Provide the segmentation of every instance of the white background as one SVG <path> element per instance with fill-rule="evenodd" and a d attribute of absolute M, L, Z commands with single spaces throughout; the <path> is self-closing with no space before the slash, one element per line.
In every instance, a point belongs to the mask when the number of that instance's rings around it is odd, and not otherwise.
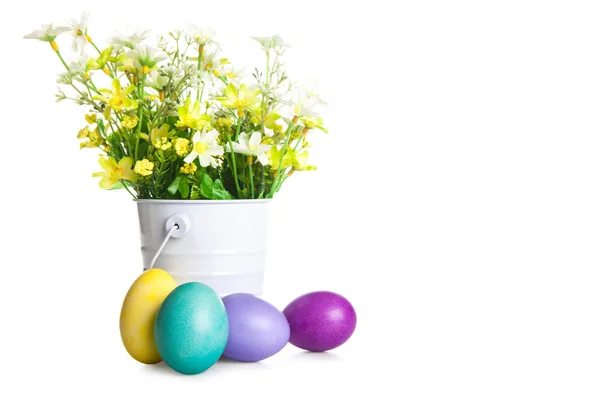
<path fill-rule="evenodd" d="M 23 398 L 252 399 L 361 398 L 392 399 L 598 399 L 600 366 L 599 213 L 600 12 L 595 1 L 310 1 L 187 1 L 153 2 L 105 0 L 91 3 L 79 1 L 13 2 L 1 12 L 1 152 L 2 256 L 0 342 L 2 357 L 1 399 Z M 77 16 L 85 9 L 91 10 L 90 33 L 101 45 L 111 32 L 138 25 L 165 31 L 192 22 L 216 28 L 230 60 L 252 65 L 261 52 L 248 36 L 279 33 L 292 45 L 287 68 L 299 80 L 317 77 L 331 108 L 324 114 L 331 134 L 313 138 L 316 172 L 295 175 L 284 187 L 273 207 L 265 298 L 281 308 L 298 295 L 321 288 L 341 293 L 353 302 L 358 314 L 357 332 L 343 347 L 326 354 L 307 354 L 289 345 L 281 353 L 259 364 L 220 363 L 200 376 L 182 376 L 163 366 L 144 366 L 127 357 L 117 329 L 121 300 L 141 269 L 136 211 L 126 193 L 101 192 L 91 174 L 98 169 L 94 153 L 78 150 L 77 131 L 83 126 L 82 109 L 54 102 L 55 76 L 62 68 L 47 44 L 21 40 L 24 34 L 44 23 Z"/>

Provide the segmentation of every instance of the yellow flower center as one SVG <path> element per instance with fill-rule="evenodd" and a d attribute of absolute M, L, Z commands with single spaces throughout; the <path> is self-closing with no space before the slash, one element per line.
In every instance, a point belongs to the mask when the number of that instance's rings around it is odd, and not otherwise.
<path fill-rule="evenodd" d="M 78 29 L 76 33 L 77 35 L 78 36 L 82 36 L 83 34 L 83 32 L 80 28 L 79 31 Z"/>
<path fill-rule="evenodd" d="M 205 70 L 209 70 L 213 69 L 213 63 L 211 62 L 207 63 L 205 66 Z"/>
<path fill-rule="evenodd" d="M 234 103 L 234 107 L 240 109 L 242 109 L 244 106 L 244 102 L 240 100 L 236 100 Z"/>
<path fill-rule="evenodd" d="M 231 79 L 235 78 L 235 74 L 233 72 L 229 72 L 227 75 L 228 78 Z"/>
<path fill-rule="evenodd" d="M 109 103 L 112 108 L 117 109 L 122 106 L 123 102 L 122 98 L 120 97 L 114 97 L 112 98 L 111 98 Z"/>
<path fill-rule="evenodd" d="M 253 152 L 257 150 L 258 147 L 253 145 L 249 145 L 249 150 L 253 151 Z"/>
<path fill-rule="evenodd" d="M 197 142 L 194 146 L 194 151 L 201 155 L 205 153 L 208 147 L 205 143 L 201 142 Z"/>
<path fill-rule="evenodd" d="M 214 71 L 213 69 L 213 74 L 215 77 L 219 77 L 220 73 L 219 71 L 215 69 Z"/>

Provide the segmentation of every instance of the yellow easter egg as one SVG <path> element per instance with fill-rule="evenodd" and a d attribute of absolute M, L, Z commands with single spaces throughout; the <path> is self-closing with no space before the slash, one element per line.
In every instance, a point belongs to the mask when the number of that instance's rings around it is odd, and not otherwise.
<path fill-rule="evenodd" d="M 164 270 L 153 268 L 141 274 L 131 286 L 123 302 L 120 317 L 120 331 L 123 343 L 128 353 L 139 362 L 147 364 L 154 364 L 162 361 L 155 344 L 154 333 L 155 318 L 165 298 L 177 285 L 174 279 Z"/>

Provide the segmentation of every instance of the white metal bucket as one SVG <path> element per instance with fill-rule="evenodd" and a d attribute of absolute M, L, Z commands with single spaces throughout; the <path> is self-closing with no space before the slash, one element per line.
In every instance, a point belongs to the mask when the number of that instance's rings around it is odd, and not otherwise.
<path fill-rule="evenodd" d="M 178 284 L 193 281 L 205 283 L 222 296 L 233 293 L 245 293 L 260 294 L 263 286 L 269 200 L 136 200 L 138 208 L 141 236 L 141 248 L 145 270 L 149 267 L 152 260 L 171 227 L 176 224 L 180 227 L 169 240 L 155 262 L 154 267 L 160 268 L 171 274 Z"/>

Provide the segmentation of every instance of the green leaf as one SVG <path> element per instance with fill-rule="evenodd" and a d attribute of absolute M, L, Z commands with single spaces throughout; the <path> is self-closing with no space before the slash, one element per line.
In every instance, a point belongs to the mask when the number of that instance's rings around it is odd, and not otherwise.
<path fill-rule="evenodd" d="M 178 175 L 172 182 L 167 189 L 168 191 L 171 195 L 175 195 L 178 190 L 180 185 L 180 181 L 182 180 L 182 176 L 180 175 Z"/>
<path fill-rule="evenodd" d="M 216 179 L 212 187 L 212 199 L 221 200 L 229 199 L 233 199 L 233 196 L 224 188 L 223 184 L 220 179 Z"/>
<path fill-rule="evenodd" d="M 200 199 L 201 195 L 199 187 L 194 185 L 192 188 L 191 193 L 190 199 L 192 200 L 196 200 Z"/>
<path fill-rule="evenodd" d="M 183 179 L 180 179 L 178 187 L 181 195 L 183 199 L 187 199 L 189 195 L 189 190 L 190 190 L 188 181 L 187 176 L 179 176 Z"/>
<path fill-rule="evenodd" d="M 102 135 L 105 135 L 106 130 L 105 129 L 105 125 L 103 119 L 99 118 L 97 120 L 97 125 L 99 130 Z"/>
<path fill-rule="evenodd" d="M 116 183 L 107 190 L 117 190 L 122 189 L 124 188 L 124 184 L 120 181 L 119 181 Z"/>
<path fill-rule="evenodd" d="M 208 199 L 212 199 L 213 185 L 213 181 L 211 177 L 206 173 L 204 173 L 201 179 L 200 192 L 202 196 Z"/>

